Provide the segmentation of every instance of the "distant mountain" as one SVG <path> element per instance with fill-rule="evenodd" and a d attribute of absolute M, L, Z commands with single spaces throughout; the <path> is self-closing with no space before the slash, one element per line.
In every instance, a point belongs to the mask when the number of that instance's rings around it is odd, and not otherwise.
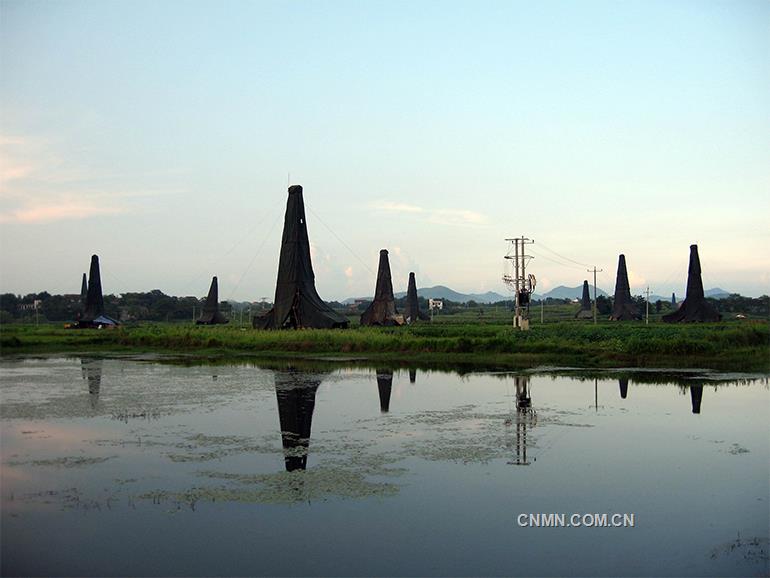
<path fill-rule="evenodd" d="M 419 296 L 428 299 L 444 299 L 455 302 L 464 303 L 472 300 L 481 303 L 492 303 L 507 300 L 513 298 L 510 296 L 505 296 L 495 292 L 490 291 L 480 294 L 465 294 L 457 292 L 445 286 L 438 285 L 426 288 L 418 288 L 417 292 Z M 394 295 L 398 298 L 405 296 L 406 292 L 400 292 Z"/>
<path fill-rule="evenodd" d="M 466 294 L 455 291 L 445 286 L 439 285 L 431 287 L 418 289 L 418 296 L 428 299 L 444 299 L 455 302 L 464 303 L 472 300 L 481 303 L 491 303 L 512 300 L 513 294 L 504 295 L 490 291 L 479 294 Z M 543 294 L 536 293 L 531 297 L 537 301 L 542 298 L 565 299 L 580 299 L 582 295 L 582 285 L 575 287 L 558 286 Z M 719 299 L 728 297 L 731 293 L 719 288 L 705 290 L 705 296 Z M 666 297 L 652 294 L 649 301 L 653 303 L 658 300 L 670 302 L 671 296 Z M 358 299 L 371 300 L 372 296 L 356 298 L 348 298 L 341 302 L 348 305 Z M 597 287 L 597 296 L 612 297 L 608 293 Z M 405 296 L 407 292 L 398 292 L 393 295 L 399 299 Z M 593 299 L 593 286 L 589 285 L 591 298 Z M 684 298 L 678 297 L 678 301 Z"/>
<path fill-rule="evenodd" d="M 581 283 L 581 285 L 574 287 L 559 286 L 545 293 L 541 296 L 537 295 L 534 297 L 541 298 L 539 297 L 558 299 L 581 299 L 583 287 Z M 596 296 L 610 296 L 604 291 L 597 287 Z M 593 286 L 589 285 L 590 296 L 593 300 Z"/>
<path fill-rule="evenodd" d="M 732 294 L 727 291 L 720 288 L 713 288 L 704 291 L 705 297 L 709 297 L 717 299 L 723 299 L 728 297 Z"/>
<path fill-rule="evenodd" d="M 513 299 L 511 295 L 506 296 L 495 292 L 489 291 L 485 293 L 477 294 L 465 294 L 457 292 L 445 286 L 438 285 L 426 288 L 418 288 L 417 292 L 419 296 L 428 299 L 444 299 L 455 302 L 464 303 L 472 300 L 481 303 L 491 303 Z M 367 297 L 351 298 L 345 299 L 342 303 L 349 304 L 359 299 L 371 300 L 372 296 Z M 405 296 L 407 292 L 398 292 L 394 294 L 395 298 L 401 298 Z"/>

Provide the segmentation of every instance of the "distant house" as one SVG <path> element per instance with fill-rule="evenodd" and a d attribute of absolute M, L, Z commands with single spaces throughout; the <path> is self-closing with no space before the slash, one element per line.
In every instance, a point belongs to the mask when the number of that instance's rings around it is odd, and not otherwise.
<path fill-rule="evenodd" d="M 429 308 L 432 309 L 437 309 L 442 310 L 443 308 L 443 300 L 439 299 L 429 299 Z"/>

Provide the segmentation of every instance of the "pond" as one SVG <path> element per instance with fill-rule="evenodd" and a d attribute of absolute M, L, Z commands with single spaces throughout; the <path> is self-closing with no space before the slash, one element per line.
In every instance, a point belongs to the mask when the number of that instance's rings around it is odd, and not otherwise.
<path fill-rule="evenodd" d="M 740 576 L 767 575 L 770 465 L 770 391 L 767 376 L 624 370 L 588 374 L 573 369 L 543 369 L 517 373 L 487 371 L 457 372 L 298 363 L 183 365 L 150 360 L 52 357 L 3 359 L 0 406 L 2 530 L 0 548 L 2 575 L 392 575 L 489 575 Z"/>

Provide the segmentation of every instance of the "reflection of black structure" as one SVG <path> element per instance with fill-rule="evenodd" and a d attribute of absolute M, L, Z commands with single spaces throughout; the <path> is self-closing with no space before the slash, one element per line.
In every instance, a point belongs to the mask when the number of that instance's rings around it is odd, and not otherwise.
<path fill-rule="evenodd" d="M 628 383 L 629 381 L 626 377 L 625 379 L 621 378 L 619 381 L 620 395 L 622 399 L 626 399 L 627 398 L 628 388 Z"/>
<path fill-rule="evenodd" d="M 532 402 L 529 389 L 529 376 L 514 376 L 516 392 L 516 406 L 515 423 L 516 427 L 515 460 L 509 463 L 517 465 L 530 465 L 527 455 L 527 437 L 528 429 L 535 426 L 537 419 L 537 413 L 532 407 Z"/>
<path fill-rule="evenodd" d="M 409 380 L 412 384 L 416 383 L 416 379 L 417 371 L 416 369 L 409 369 Z"/>
<path fill-rule="evenodd" d="M 702 384 L 697 386 L 690 386 L 691 399 L 692 405 L 692 414 L 700 414 L 701 404 L 703 393 L 703 388 Z"/>
<path fill-rule="evenodd" d="M 275 372 L 275 385 L 286 471 L 293 471 L 299 469 L 306 470 L 312 418 L 314 410 L 316 392 L 323 379 L 323 375 L 303 373 L 293 369 Z"/>
<path fill-rule="evenodd" d="M 381 412 L 385 413 L 389 412 L 390 399 L 392 390 L 393 372 L 392 370 L 377 370 L 377 374 L 376 376 L 379 394 Z"/>
<path fill-rule="evenodd" d="M 103 359 L 89 359 L 81 358 L 81 370 L 82 378 L 87 382 L 90 401 L 92 408 L 96 408 L 98 402 L 100 391 L 102 373 Z"/>

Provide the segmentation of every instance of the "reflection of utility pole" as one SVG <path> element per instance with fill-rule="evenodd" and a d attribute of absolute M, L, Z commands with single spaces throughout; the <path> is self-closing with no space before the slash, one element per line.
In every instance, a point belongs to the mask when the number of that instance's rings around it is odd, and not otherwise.
<path fill-rule="evenodd" d="M 593 312 L 593 321 L 595 325 L 597 322 L 597 284 L 596 277 L 597 271 L 602 273 L 603 269 L 597 269 L 595 265 L 592 270 L 590 269 L 586 271 L 593 272 L 593 276 L 594 284 L 593 282 L 594 289 Z"/>
<path fill-rule="evenodd" d="M 530 465 L 527 455 L 527 437 L 528 429 L 532 427 L 536 424 L 537 416 L 535 411 L 531 406 L 531 398 L 529 390 L 529 376 L 515 376 L 516 400 L 516 427 L 515 460 L 507 463 L 514 465 Z M 510 421 L 506 420 L 506 425 L 511 425 Z"/>
<path fill-rule="evenodd" d="M 595 378 L 595 411 L 598 412 L 598 378 Z"/>

